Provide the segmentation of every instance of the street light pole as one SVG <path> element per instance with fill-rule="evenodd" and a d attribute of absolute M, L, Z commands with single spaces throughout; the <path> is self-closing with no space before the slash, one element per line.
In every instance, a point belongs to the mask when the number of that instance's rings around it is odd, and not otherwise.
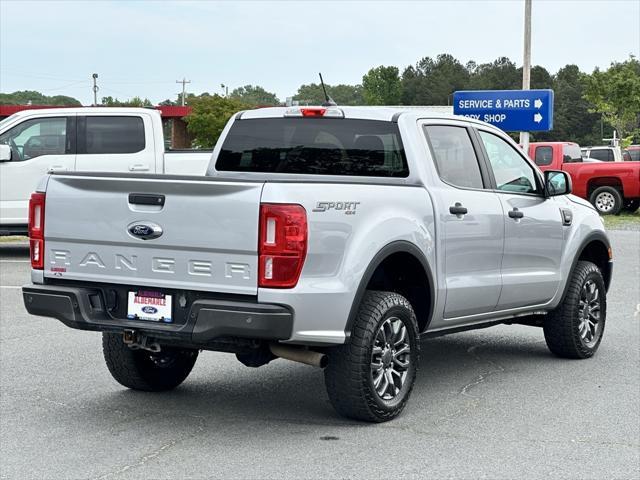
<path fill-rule="evenodd" d="M 92 74 L 93 82 L 93 86 L 92 88 L 94 96 L 94 101 L 93 106 L 97 106 L 98 105 L 97 98 L 97 93 L 99 89 L 97 85 L 97 80 L 98 76 L 97 72 Z"/>
<path fill-rule="evenodd" d="M 522 90 L 530 90 L 531 55 L 531 12 L 532 0 L 525 0 L 524 36 L 523 74 L 522 81 Z M 529 132 L 520 132 L 520 142 L 525 153 L 528 154 L 529 146 Z"/>

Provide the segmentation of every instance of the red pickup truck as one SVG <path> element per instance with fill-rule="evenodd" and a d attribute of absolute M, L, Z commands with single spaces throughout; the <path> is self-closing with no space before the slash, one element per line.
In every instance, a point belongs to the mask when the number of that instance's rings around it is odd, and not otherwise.
<path fill-rule="evenodd" d="M 640 162 L 590 162 L 584 161 L 578 144 L 569 142 L 541 142 L 529 144 L 529 155 L 542 171 L 547 170 L 564 170 L 571 176 L 574 194 L 590 201 L 600 214 L 618 214 L 621 210 L 636 211 L 640 205 Z"/>

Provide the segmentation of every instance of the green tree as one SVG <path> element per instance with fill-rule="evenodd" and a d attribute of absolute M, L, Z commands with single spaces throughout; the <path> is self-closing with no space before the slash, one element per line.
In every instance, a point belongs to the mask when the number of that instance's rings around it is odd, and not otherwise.
<path fill-rule="evenodd" d="M 164 106 L 175 106 L 180 105 L 178 102 L 170 99 L 166 99 L 162 101 L 157 105 Z"/>
<path fill-rule="evenodd" d="M 402 87 L 398 68 L 394 66 L 378 66 L 380 67 L 370 69 L 368 73 L 364 75 L 362 80 L 363 94 L 364 99 L 367 105 L 398 105 L 401 100 Z"/>
<path fill-rule="evenodd" d="M 557 140 L 572 141 L 584 145 L 592 145 L 600 143 L 600 115 L 589 112 L 594 106 L 584 98 L 584 90 L 583 79 L 585 75 L 576 65 L 567 65 L 559 70 L 553 78 L 552 87 L 554 91 L 554 123 L 553 130 L 549 132 L 537 132 L 533 135 L 536 141 L 552 141 Z"/>
<path fill-rule="evenodd" d="M 446 105 L 451 103 L 453 91 L 467 89 L 470 75 L 469 70 L 450 54 L 439 54 L 435 60 L 429 57 L 422 58 L 415 67 L 411 66 L 403 71 L 402 82 L 402 103 L 409 105 Z M 476 68 L 474 63 L 471 68 Z"/>
<path fill-rule="evenodd" d="M 24 90 L 11 93 L 0 93 L 0 105 L 36 105 L 59 106 L 81 106 L 81 102 L 72 97 L 62 95 L 50 96 L 43 95 L 41 92 Z"/>
<path fill-rule="evenodd" d="M 593 111 L 601 114 L 604 120 L 617 130 L 618 136 L 624 140 L 622 145 L 631 143 L 633 136 L 640 134 L 640 61 L 631 55 L 628 60 L 621 62 L 613 62 L 606 72 L 596 68 L 592 74 L 584 77 L 584 83 L 585 89 L 584 98 L 593 104 Z"/>
<path fill-rule="evenodd" d="M 259 106 L 277 106 L 281 104 L 280 101 L 274 93 L 266 91 L 263 87 L 259 86 L 246 85 L 246 86 L 234 89 L 229 95 L 229 97 L 248 105 Z"/>
<path fill-rule="evenodd" d="M 342 84 L 331 86 L 325 84 L 328 95 L 339 105 L 364 105 L 364 100 L 362 94 L 362 85 L 350 85 Z M 293 99 L 304 105 L 322 105 L 325 101 L 324 93 L 320 84 L 314 83 L 300 86 L 297 93 Z"/>
<path fill-rule="evenodd" d="M 153 105 L 151 101 L 147 98 L 143 99 L 137 96 L 127 100 L 122 101 L 116 98 L 110 97 L 112 96 L 102 97 L 101 105 L 111 107 L 152 107 Z"/>
<path fill-rule="evenodd" d="M 363 90 L 362 85 L 357 85 L 339 84 L 330 87 L 329 94 L 338 105 L 364 105 Z"/>
<path fill-rule="evenodd" d="M 192 111 L 186 118 L 188 132 L 193 136 L 195 146 L 201 148 L 213 148 L 224 127 L 234 113 L 251 107 L 233 98 L 225 98 L 218 95 L 203 94 L 199 96 L 189 96 L 188 103 L 192 107 Z"/>
<path fill-rule="evenodd" d="M 501 57 L 490 63 L 480 64 L 475 66 L 473 73 L 470 77 L 469 89 L 476 90 L 488 90 L 519 89 L 522 85 L 522 73 L 517 69 L 516 64 L 506 57 Z"/>
<path fill-rule="evenodd" d="M 551 74 L 542 66 L 536 65 L 531 68 L 530 77 L 530 89 L 553 89 L 553 78 Z M 522 74 L 522 68 L 518 68 L 518 72 L 521 77 Z"/>

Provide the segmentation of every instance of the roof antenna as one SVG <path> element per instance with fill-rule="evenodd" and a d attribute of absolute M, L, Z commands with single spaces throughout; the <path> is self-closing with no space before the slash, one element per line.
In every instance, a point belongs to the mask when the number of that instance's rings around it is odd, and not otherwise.
<path fill-rule="evenodd" d="M 320 80 L 321 84 L 324 94 L 325 98 L 325 102 L 321 105 L 327 107 L 333 106 L 337 106 L 336 102 L 327 94 L 326 88 L 321 73 L 319 73 Z"/>

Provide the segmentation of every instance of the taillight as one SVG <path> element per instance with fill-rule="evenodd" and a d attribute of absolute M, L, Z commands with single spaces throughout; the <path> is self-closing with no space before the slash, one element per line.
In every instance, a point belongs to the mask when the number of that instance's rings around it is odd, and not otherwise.
<path fill-rule="evenodd" d="M 43 269 L 44 265 L 44 232 L 45 210 L 45 193 L 36 192 L 31 195 L 29 206 L 28 233 L 29 233 L 30 251 L 31 265 L 33 269 Z"/>
<path fill-rule="evenodd" d="M 301 205 L 293 204 L 260 204 L 259 239 L 258 251 L 259 255 L 259 286 L 271 288 L 293 288 L 297 283 L 305 260 L 307 247 L 307 224 L 306 211 Z"/>

